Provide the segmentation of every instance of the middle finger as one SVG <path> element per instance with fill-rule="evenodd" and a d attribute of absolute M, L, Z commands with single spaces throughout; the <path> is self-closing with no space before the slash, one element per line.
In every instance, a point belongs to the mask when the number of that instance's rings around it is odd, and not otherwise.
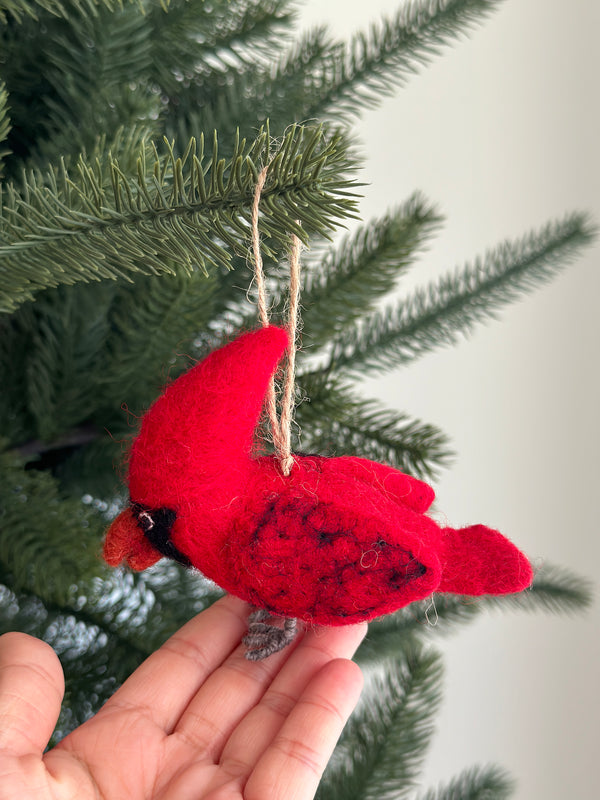
<path fill-rule="evenodd" d="M 220 755 L 220 766 L 225 774 L 235 778 L 248 776 L 261 756 L 273 740 L 310 681 L 327 662 L 341 658 L 352 658 L 366 632 L 366 624 L 333 628 L 323 628 L 307 633 L 303 641 L 289 658 L 266 691 L 259 703 L 246 714 L 229 737 Z"/>

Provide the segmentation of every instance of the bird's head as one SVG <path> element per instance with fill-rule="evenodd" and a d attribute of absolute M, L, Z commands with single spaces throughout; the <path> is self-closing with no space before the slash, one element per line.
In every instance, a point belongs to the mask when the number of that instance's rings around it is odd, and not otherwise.
<path fill-rule="evenodd" d="M 142 570 L 166 556 L 188 566 L 191 562 L 180 550 L 192 537 L 201 541 L 204 560 L 217 560 L 221 544 L 220 539 L 232 500 L 241 493 L 253 470 L 254 433 L 260 416 L 267 387 L 288 344 L 288 334 L 282 329 L 270 326 L 246 334 L 217 350 L 169 385 L 146 413 L 129 455 L 128 478 L 130 493 L 135 500 L 113 522 L 107 534 L 103 551 L 104 559 L 112 566 L 125 562 L 134 569 Z"/>

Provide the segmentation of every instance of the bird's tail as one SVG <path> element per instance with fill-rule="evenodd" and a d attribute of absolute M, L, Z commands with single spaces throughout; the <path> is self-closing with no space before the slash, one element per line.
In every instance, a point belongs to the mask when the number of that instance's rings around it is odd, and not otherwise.
<path fill-rule="evenodd" d="M 483 525 L 476 525 L 457 530 L 447 528 L 443 529 L 445 545 L 443 557 L 442 579 L 437 591 L 471 595 L 516 593 L 530 586 L 533 578 L 533 570 L 527 557 L 520 551 L 502 534 Z"/>

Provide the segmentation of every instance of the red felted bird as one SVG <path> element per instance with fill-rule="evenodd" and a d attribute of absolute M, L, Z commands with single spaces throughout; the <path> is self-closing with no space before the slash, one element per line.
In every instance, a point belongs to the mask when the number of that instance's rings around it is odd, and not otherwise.
<path fill-rule="evenodd" d="M 281 328 L 270 326 L 244 334 L 218 350 L 170 384 L 145 415 L 129 458 L 130 505 L 113 521 L 104 543 L 104 558 L 113 567 L 125 560 L 133 569 L 144 569 L 165 556 L 197 569 L 228 592 L 260 609 L 251 618 L 247 657 L 257 660 L 281 648 L 292 638 L 295 620 L 325 625 L 351 624 L 387 614 L 437 591 L 471 595 L 513 593 L 530 586 L 533 571 L 526 557 L 501 534 L 480 524 L 458 530 L 440 526 L 426 514 L 435 492 L 426 484 L 391 467 L 360 458 L 295 455 L 291 473 L 285 477 L 275 456 L 256 455 L 255 433 L 269 384 L 288 345 L 288 334 Z M 283 627 L 265 624 L 269 617 L 285 618 Z"/>

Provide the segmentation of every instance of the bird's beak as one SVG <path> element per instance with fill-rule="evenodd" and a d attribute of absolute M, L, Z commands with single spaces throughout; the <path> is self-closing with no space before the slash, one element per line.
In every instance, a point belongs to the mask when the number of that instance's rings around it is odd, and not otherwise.
<path fill-rule="evenodd" d="M 112 523 L 107 533 L 103 547 L 103 557 L 110 566 L 117 566 L 125 560 L 133 570 L 143 570 L 157 562 L 162 556 L 150 543 L 137 523 L 131 509 L 128 507 L 119 514 Z"/>

